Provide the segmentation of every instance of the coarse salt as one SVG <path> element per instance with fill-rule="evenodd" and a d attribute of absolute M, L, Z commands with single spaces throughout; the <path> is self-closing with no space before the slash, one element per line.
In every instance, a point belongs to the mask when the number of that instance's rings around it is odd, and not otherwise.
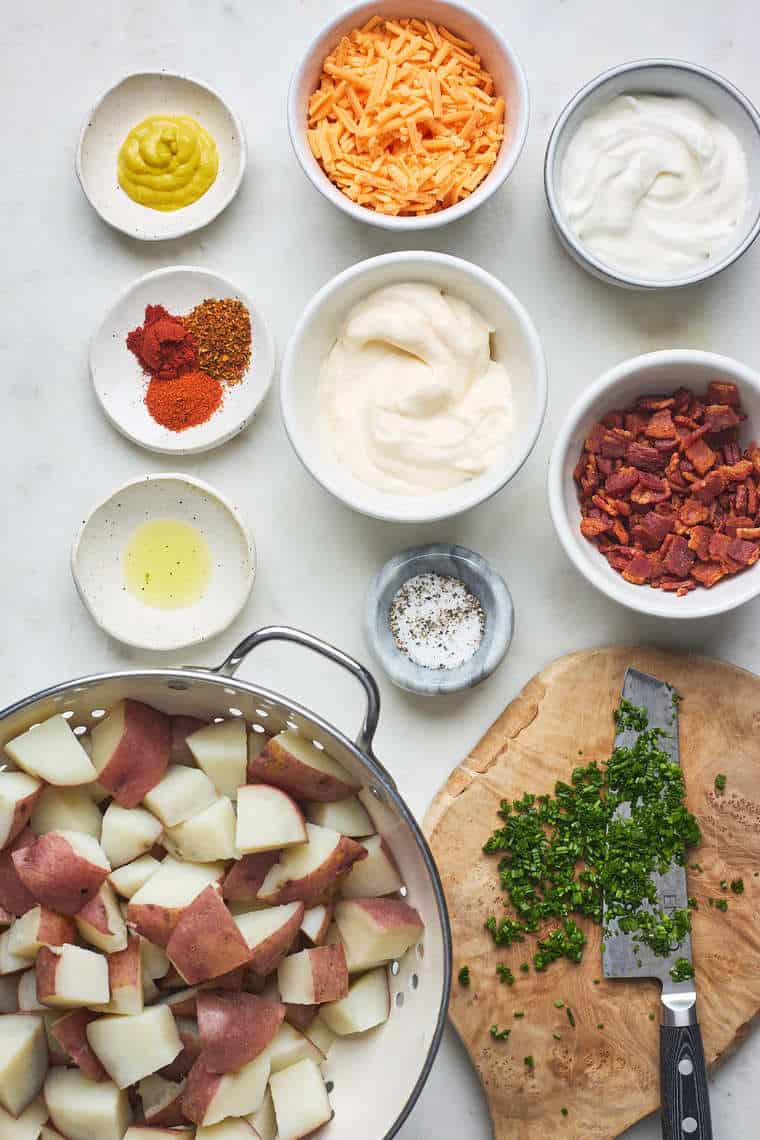
<path fill-rule="evenodd" d="M 417 665 L 432 669 L 453 669 L 459 667 L 474 656 L 481 644 L 485 628 L 485 614 L 478 598 L 457 578 L 428 572 L 411 577 L 399 588 L 391 603 L 389 617 L 390 629 L 398 649 Z"/>

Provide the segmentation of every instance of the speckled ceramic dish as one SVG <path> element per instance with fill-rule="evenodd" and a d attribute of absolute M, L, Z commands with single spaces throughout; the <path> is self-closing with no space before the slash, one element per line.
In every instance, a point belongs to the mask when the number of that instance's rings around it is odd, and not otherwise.
<path fill-rule="evenodd" d="M 158 474 L 145 476 L 119 487 L 90 513 L 73 543 L 71 569 L 79 595 L 96 624 L 122 643 L 138 648 L 154 650 L 175 650 L 204 641 L 225 629 L 241 611 L 250 595 L 257 567 L 254 542 L 237 510 L 209 484 L 182 474 Z M 168 518 L 189 524 L 205 538 L 211 559 L 211 574 L 200 598 L 181 608 L 165 609 L 146 605 L 127 589 L 123 559 L 131 535 L 143 522 Z"/>
<path fill-rule="evenodd" d="M 123 78 L 101 96 L 88 113 L 81 129 L 75 164 L 76 173 L 85 196 L 102 219 L 116 229 L 134 238 L 146 241 L 166 240 L 186 235 L 210 223 L 231 201 L 240 187 L 247 159 L 246 142 L 241 121 L 219 93 L 205 84 L 185 76 L 165 71 L 136 73 Z M 165 212 L 143 206 L 133 201 L 118 185 L 117 160 L 122 143 L 131 130 L 148 116 L 162 114 L 190 115 L 214 138 L 219 156 L 219 168 L 215 181 L 199 199 L 186 207 Z"/>
<path fill-rule="evenodd" d="M 514 625 L 514 610 L 511 596 L 505 581 L 479 554 L 459 545 L 439 543 L 407 549 L 391 558 L 381 569 L 370 584 L 365 603 L 365 633 L 372 653 L 393 682 L 406 691 L 430 696 L 457 692 L 477 685 L 491 674 L 503 660 L 511 642 Z M 433 573 L 458 579 L 478 598 L 485 614 L 485 630 L 480 646 L 468 661 L 453 669 L 432 669 L 413 662 L 396 645 L 389 624 L 390 606 L 397 592 L 406 581 L 422 573 Z"/>

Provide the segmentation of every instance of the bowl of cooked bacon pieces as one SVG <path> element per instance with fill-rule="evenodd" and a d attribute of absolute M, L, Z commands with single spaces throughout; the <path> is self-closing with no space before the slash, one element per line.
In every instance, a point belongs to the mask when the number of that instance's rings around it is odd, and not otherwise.
<path fill-rule="evenodd" d="M 292 78 L 288 99 L 288 126 L 295 153 L 307 177 L 328 200 L 357 220 L 394 230 L 418 230 L 437 226 L 464 216 L 492 195 L 509 176 L 521 152 L 528 126 L 528 91 L 524 72 L 513 50 L 493 26 L 469 5 L 448 0 L 409 0 L 408 8 L 397 0 L 356 3 L 325 27 L 310 45 Z"/>
<path fill-rule="evenodd" d="M 673 618 L 704 617 L 732 609 L 760 594 L 760 375 L 730 358 L 700 351 L 676 349 L 639 356 L 614 367 L 591 386 L 569 412 L 554 447 L 549 468 L 549 504 L 556 531 L 570 559 L 592 584 L 616 601 L 642 613 Z"/>

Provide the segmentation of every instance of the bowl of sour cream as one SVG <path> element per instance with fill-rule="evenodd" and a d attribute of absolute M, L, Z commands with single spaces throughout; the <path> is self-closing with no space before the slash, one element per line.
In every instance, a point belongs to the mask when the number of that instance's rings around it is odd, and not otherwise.
<path fill-rule="evenodd" d="M 573 97 L 560 115 L 550 137 L 545 160 L 545 189 L 551 216 L 564 247 L 584 268 L 607 282 L 634 289 L 651 290 L 684 287 L 712 277 L 733 263 L 748 249 L 760 231 L 760 115 L 749 99 L 726 79 L 697 65 L 674 60 L 646 60 L 623 64 L 596 77 Z"/>
<path fill-rule="evenodd" d="M 291 337 L 283 361 L 280 386 L 282 416 L 291 445 L 308 471 L 327 490 L 356 511 L 382 520 L 419 523 L 452 517 L 481 503 L 505 486 L 525 462 L 538 437 L 546 408 L 547 384 L 544 356 L 535 326 L 523 306 L 499 280 L 471 263 L 444 254 L 412 251 L 391 253 L 360 262 L 331 279 L 308 304 Z"/>

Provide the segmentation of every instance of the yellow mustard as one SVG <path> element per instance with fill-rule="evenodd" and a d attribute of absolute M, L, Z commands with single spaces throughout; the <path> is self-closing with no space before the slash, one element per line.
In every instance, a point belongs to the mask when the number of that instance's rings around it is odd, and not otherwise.
<path fill-rule="evenodd" d="M 148 117 L 130 131 L 121 147 L 118 158 L 118 184 L 132 200 L 144 206 L 161 211 L 177 210 L 196 202 L 212 185 L 218 173 L 218 153 L 214 139 L 190 116 L 154 115 Z"/>

